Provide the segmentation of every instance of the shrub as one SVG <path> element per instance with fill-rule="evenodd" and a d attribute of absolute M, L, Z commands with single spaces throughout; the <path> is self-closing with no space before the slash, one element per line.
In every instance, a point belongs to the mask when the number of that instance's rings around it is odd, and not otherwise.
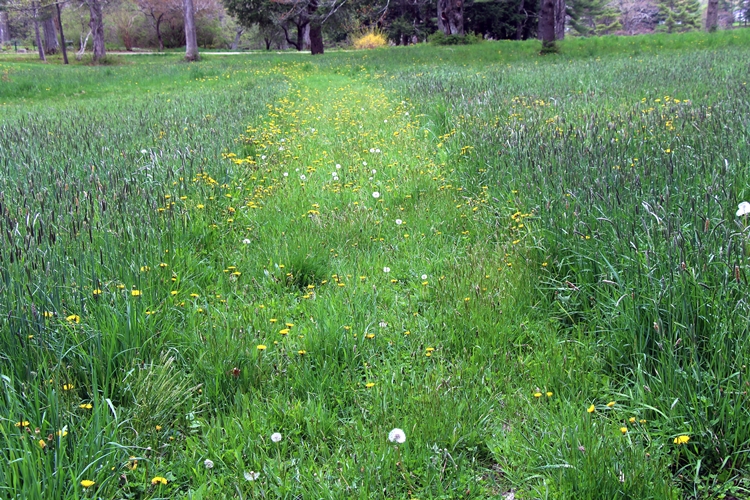
<path fill-rule="evenodd" d="M 441 31 L 437 31 L 428 37 L 429 42 L 434 45 L 469 45 L 478 43 L 482 41 L 482 37 L 476 34 L 456 35 L 455 34 L 447 35 Z"/>
<path fill-rule="evenodd" d="M 387 44 L 387 40 L 385 34 L 376 29 L 372 29 L 362 34 L 361 36 L 354 38 L 353 45 L 354 49 L 372 49 L 382 47 Z"/>

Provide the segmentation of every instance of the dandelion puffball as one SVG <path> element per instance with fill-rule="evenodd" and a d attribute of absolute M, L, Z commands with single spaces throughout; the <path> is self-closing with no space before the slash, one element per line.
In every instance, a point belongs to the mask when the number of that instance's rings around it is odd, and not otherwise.
<path fill-rule="evenodd" d="M 393 428 L 389 433 L 388 438 L 390 442 L 398 443 L 400 444 L 405 442 L 406 440 L 405 432 L 399 428 Z"/>
<path fill-rule="evenodd" d="M 392 270 L 387 266 L 383 268 L 383 272 L 386 273 L 388 273 Z"/>
<path fill-rule="evenodd" d="M 736 213 L 736 216 L 740 217 L 746 215 L 750 213 L 750 203 L 746 201 L 742 201 L 738 206 L 738 209 Z"/>
<path fill-rule="evenodd" d="M 207 458 L 204 462 L 204 465 L 206 469 L 211 469 L 214 467 L 214 463 L 212 460 L 208 459 Z"/>
<path fill-rule="evenodd" d="M 261 473 L 252 471 L 246 472 L 248 471 L 244 472 L 244 476 L 247 481 L 254 481 L 258 479 Z"/>
<path fill-rule="evenodd" d="M 377 191 L 376 191 L 372 193 L 373 198 L 377 199 L 380 198 L 380 193 Z"/>
<path fill-rule="evenodd" d="M 272 442 L 277 443 L 281 441 L 282 440 L 282 436 L 280 433 L 276 432 L 271 435 L 271 440 Z"/>

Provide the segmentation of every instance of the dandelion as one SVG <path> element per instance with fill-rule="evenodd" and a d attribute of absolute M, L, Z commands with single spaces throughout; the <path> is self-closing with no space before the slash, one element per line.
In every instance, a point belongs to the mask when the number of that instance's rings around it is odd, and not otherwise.
<path fill-rule="evenodd" d="M 248 481 L 253 481 L 257 480 L 260 476 L 260 472 L 255 472 L 251 470 L 252 471 L 246 472 L 248 471 L 244 472 L 244 478 Z"/>
<path fill-rule="evenodd" d="M 750 213 L 750 203 L 746 201 L 742 201 L 738 206 L 738 209 L 735 216 L 740 217 L 746 215 Z"/>
<path fill-rule="evenodd" d="M 42 449 L 43 449 L 47 446 L 45 440 L 41 439 L 38 442 L 39 447 Z"/>
<path fill-rule="evenodd" d="M 204 465 L 206 469 L 211 469 L 214 467 L 214 463 L 212 460 L 208 459 L 207 458 L 204 462 Z"/>
<path fill-rule="evenodd" d="M 267 346 L 262 344 L 261 344 L 256 347 L 258 351 L 263 351 L 267 349 Z"/>
<path fill-rule="evenodd" d="M 64 384 L 62 387 L 63 390 L 66 391 L 72 390 L 74 387 L 74 385 L 72 384 Z"/>
<path fill-rule="evenodd" d="M 620 431 L 623 435 L 627 433 L 628 431 L 627 427 L 623 426 L 624 427 L 620 427 Z"/>
<path fill-rule="evenodd" d="M 151 481 L 152 486 L 153 485 L 158 485 L 156 484 L 166 485 L 168 482 L 166 478 L 159 476 L 155 476 Z"/>
<path fill-rule="evenodd" d="M 595 410 L 595 406 L 596 405 L 592 404 L 588 407 L 587 412 L 589 413 L 593 413 Z"/>
<path fill-rule="evenodd" d="M 401 219 L 396 219 L 395 221 L 396 225 L 401 225 L 403 224 L 403 220 Z"/>
<path fill-rule="evenodd" d="M 97 298 L 102 294 L 102 290 L 100 289 L 94 289 L 92 293 L 95 298 Z"/>
<path fill-rule="evenodd" d="M 81 480 L 80 483 L 82 487 L 87 489 L 88 488 L 92 487 L 95 483 L 95 481 L 89 480 Z"/>
<path fill-rule="evenodd" d="M 388 437 L 388 441 L 396 443 L 401 444 L 406 441 L 406 437 L 405 433 L 402 429 L 398 428 L 394 428 L 389 432 Z"/>
<path fill-rule="evenodd" d="M 541 398 L 542 394 L 541 392 L 536 392 L 532 395 L 536 398 Z"/>
<path fill-rule="evenodd" d="M 15 424 L 16 427 L 27 427 L 31 424 L 29 423 L 31 422 L 23 420 L 25 421 L 20 421 Z"/>
<path fill-rule="evenodd" d="M 606 406 L 610 408 L 614 407 L 616 403 L 614 402 L 616 401 L 612 401 L 608 402 Z"/>
<path fill-rule="evenodd" d="M 282 436 L 281 433 L 276 432 L 272 434 L 270 438 L 272 442 L 277 443 L 281 441 L 282 440 Z"/>
<path fill-rule="evenodd" d="M 690 440 L 690 436 L 686 435 L 681 435 L 674 438 L 673 442 L 678 445 L 687 444 Z"/>
<path fill-rule="evenodd" d="M 307 353 L 306 350 L 298 350 L 298 355 L 303 356 Z"/>
<path fill-rule="evenodd" d="M 380 198 L 380 193 L 377 191 L 376 191 L 372 193 L 372 197 L 376 199 Z"/>
<path fill-rule="evenodd" d="M 141 295 L 141 291 L 136 289 L 132 289 L 134 290 L 131 290 L 131 296 L 136 297 L 142 296 Z"/>
<path fill-rule="evenodd" d="M 547 397 L 551 397 L 553 396 L 553 392 L 549 391 L 547 393 L 546 391 L 546 395 Z"/>
<path fill-rule="evenodd" d="M 634 424 L 635 424 L 636 420 L 636 418 L 634 417 L 630 417 L 629 419 L 629 423 Z"/>
<path fill-rule="evenodd" d="M 370 388 L 371 388 L 375 386 L 375 383 L 373 382 L 369 382 L 365 384 L 365 387 L 369 389 Z"/>
<path fill-rule="evenodd" d="M 421 277 L 422 280 L 427 280 L 428 276 L 425 274 L 424 273 Z"/>
<path fill-rule="evenodd" d="M 251 243 L 251 240 L 247 238 L 246 238 L 242 240 L 242 243 L 246 245 Z"/>
<path fill-rule="evenodd" d="M 75 323 L 80 323 L 80 316 L 78 315 L 73 314 L 68 316 L 67 315 L 66 319 L 68 322 Z"/>
<path fill-rule="evenodd" d="M 388 273 L 392 270 L 387 266 L 383 268 L 383 272 L 386 273 Z"/>

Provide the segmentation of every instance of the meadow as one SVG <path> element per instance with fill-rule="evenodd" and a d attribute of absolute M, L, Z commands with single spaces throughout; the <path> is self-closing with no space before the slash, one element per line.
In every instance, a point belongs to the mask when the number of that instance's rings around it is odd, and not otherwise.
<path fill-rule="evenodd" d="M 200 63 L 184 64 L 177 55 L 118 57 L 105 66 L 40 64 L 29 57 L 0 58 L 0 424 L 0 498 L 389 498 L 656 499 L 750 498 L 750 407 L 748 397 L 750 235 L 745 210 L 750 162 L 750 31 L 716 33 L 566 40 L 559 55 L 539 57 L 539 42 L 486 42 L 468 47 L 400 47 L 312 56 L 293 54 L 205 55 Z"/>

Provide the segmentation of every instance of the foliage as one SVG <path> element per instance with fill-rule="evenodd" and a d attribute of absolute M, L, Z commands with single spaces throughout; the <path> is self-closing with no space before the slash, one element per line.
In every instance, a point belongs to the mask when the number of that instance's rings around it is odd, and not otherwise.
<path fill-rule="evenodd" d="M 611 0 L 575 0 L 567 2 L 567 13 L 570 19 L 570 26 L 579 34 L 585 36 L 610 34 L 622 27 L 620 20 L 620 12 L 613 4 Z"/>
<path fill-rule="evenodd" d="M 387 42 L 385 34 L 379 31 L 372 29 L 353 39 L 352 46 L 356 49 L 371 49 L 383 47 L 387 45 Z"/>
<path fill-rule="evenodd" d="M 657 29 L 669 33 L 697 30 L 701 29 L 701 10 L 699 0 L 661 0 L 658 2 L 660 23 Z"/>
<path fill-rule="evenodd" d="M 480 35 L 470 33 L 465 35 L 447 35 L 441 31 L 436 31 L 429 36 L 428 40 L 431 44 L 440 46 L 441 45 L 468 45 L 480 43 L 483 39 Z"/>

